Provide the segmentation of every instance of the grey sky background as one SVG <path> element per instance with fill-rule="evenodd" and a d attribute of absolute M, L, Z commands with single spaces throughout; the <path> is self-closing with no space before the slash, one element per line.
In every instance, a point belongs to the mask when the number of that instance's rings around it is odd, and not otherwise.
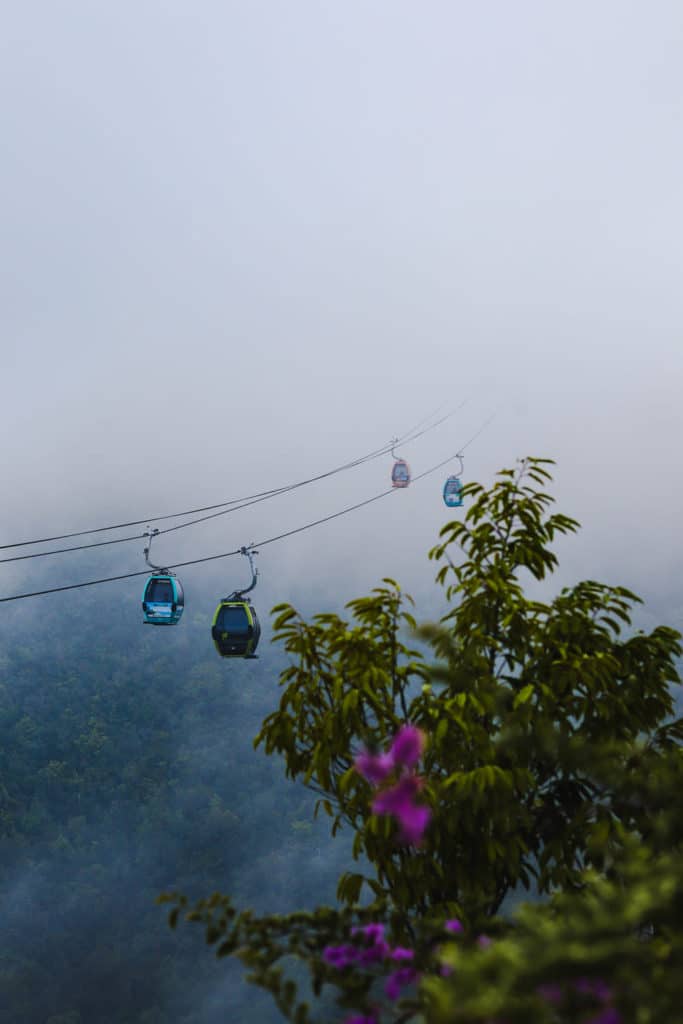
<path fill-rule="evenodd" d="M 583 521 L 582 534 L 561 546 L 564 580 L 590 575 L 662 595 L 682 610 L 680 536 L 683 355 L 683 130 L 683 5 L 672 2 L 355 2 L 25 2 L 6 5 L 0 17 L 0 363 L 3 505 L 0 542 L 204 504 L 291 481 L 375 448 L 443 403 L 469 399 L 461 414 L 404 452 L 416 473 L 454 452 L 495 409 L 497 419 L 467 453 L 466 476 L 488 482 L 497 469 L 528 453 L 556 458 L 560 508 Z M 419 590 L 434 573 L 423 557 L 448 515 L 439 495 L 445 472 L 337 522 L 263 551 L 265 603 L 295 597 L 307 574 L 348 598 L 388 571 Z M 388 482 L 389 458 L 328 483 L 163 542 L 168 560 L 197 557 L 274 534 L 378 492 Z M 42 566 L 55 585 L 88 577 L 82 562 L 61 558 Z M 121 546 L 114 562 L 121 572 L 143 567 L 139 549 Z M 28 570 L 3 566 L 2 594 L 22 589 Z"/>

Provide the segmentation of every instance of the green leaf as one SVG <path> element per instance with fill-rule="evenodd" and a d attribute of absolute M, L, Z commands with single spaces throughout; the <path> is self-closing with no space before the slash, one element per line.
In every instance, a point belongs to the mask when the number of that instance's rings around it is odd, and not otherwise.
<path fill-rule="evenodd" d="M 534 688 L 533 684 L 526 684 L 515 696 L 513 703 L 513 707 L 516 708 L 521 705 L 527 703 L 530 699 L 534 692 Z"/>

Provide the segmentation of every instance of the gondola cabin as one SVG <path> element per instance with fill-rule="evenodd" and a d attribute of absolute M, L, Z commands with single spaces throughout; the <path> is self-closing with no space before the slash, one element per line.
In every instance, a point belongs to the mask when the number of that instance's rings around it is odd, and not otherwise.
<path fill-rule="evenodd" d="M 402 459 L 397 459 L 394 464 L 391 475 L 392 485 L 395 488 L 404 488 L 409 485 L 411 477 L 409 467 L 406 461 Z"/>
<path fill-rule="evenodd" d="M 142 598 L 142 605 L 145 624 L 162 625 L 176 625 L 181 618 L 184 608 L 184 596 L 183 589 L 178 579 L 172 573 L 154 573 L 147 581 Z"/>
<path fill-rule="evenodd" d="M 212 637 L 217 651 L 222 658 L 232 657 L 254 658 L 261 631 L 260 624 L 255 610 L 249 600 L 234 600 L 228 599 L 220 602 L 216 610 L 212 625 Z"/>
<path fill-rule="evenodd" d="M 444 485 L 443 492 L 443 499 L 447 507 L 451 508 L 463 506 L 462 485 L 460 478 L 456 476 L 449 476 Z"/>

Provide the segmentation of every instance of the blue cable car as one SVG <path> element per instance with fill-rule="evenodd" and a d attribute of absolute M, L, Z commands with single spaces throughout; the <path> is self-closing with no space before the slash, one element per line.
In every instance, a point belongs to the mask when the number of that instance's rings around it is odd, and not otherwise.
<path fill-rule="evenodd" d="M 224 658 L 244 658 L 253 659 L 259 657 L 255 653 L 260 637 L 261 629 L 257 614 L 249 598 L 243 596 L 255 587 L 259 571 L 253 565 L 253 555 L 259 553 L 251 548 L 242 547 L 239 552 L 248 557 L 253 579 L 248 587 L 234 592 L 219 602 L 214 615 L 211 632 L 214 645 L 219 655 Z"/>
<path fill-rule="evenodd" d="M 155 570 L 146 582 L 142 596 L 142 606 L 144 617 L 144 624 L 161 625 L 177 625 L 184 611 L 184 592 L 181 584 L 174 574 L 167 569 L 157 566 L 150 562 L 149 555 L 152 539 L 160 531 L 156 530 L 145 533 L 149 538 L 149 544 L 144 550 L 145 559 L 150 567 Z"/>
<path fill-rule="evenodd" d="M 443 499 L 447 507 L 451 508 L 455 507 L 459 507 L 463 505 L 462 487 L 463 486 L 459 475 L 452 475 L 447 478 L 443 488 Z M 460 474 L 462 474 L 464 468 L 462 455 L 458 454 L 457 458 L 460 460 Z"/>

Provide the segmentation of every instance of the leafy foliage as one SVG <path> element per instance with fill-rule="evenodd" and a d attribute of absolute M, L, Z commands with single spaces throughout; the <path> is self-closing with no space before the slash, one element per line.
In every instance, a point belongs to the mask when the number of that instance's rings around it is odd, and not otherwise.
<path fill-rule="evenodd" d="M 444 947 L 441 958 L 451 971 L 447 977 L 434 973 L 423 981 L 422 991 L 430 1024 L 472 1024 L 494 1019 L 514 1024 L 548 1024 L 576 1022 L 652 1024 L 679 1019 L 683 998 L 683 835 L 676 803 L 683 779 L 683 760 L 680 749 L 660 758 L 657 766 L 634 746 L 629 759 L 634 767 L 622 792 L 651 810 L 648 841 L 629 835 L 604 873 L 584 871 L 581 888 L 556 895 L 549 905 L 527 905 L 519 908 L 512 922 L 497 922 L 499 936 L 483 950 L 464 943 Z M 587 745 L 583 753 L 595 773 L 621 791 L 618 759 L 598 756 Z"/>
<path fill-rule="evenodd" d="M 504 470 L 491 490 L 469 483 L 463 493 L 472 500 L 464 521 L 447 524 L 430 556 L 440 561 L 457 542 L 466 558 L 456 567 L 449 558 L 437 576 L 453 606 L 441 623 L 420 630 L 439 661 L 432 667 L 402 640 L 401 628 L 416 625 L 399 587 L 389 579 L 368 598 L 351 602 L 352 624 L 335 615 L 319 615 L 306 624 L 289 605 L 277 608 L 276 632 L 295 661 L 281 676 L 284 691 L 278 710 L 267 718 L 255 742 L 284 755 L 287 772 L 321 792 L 323 808 L 333 817 L 333 832 L 345 820 L 357 831 L 354 856 L 367 855 L 378 877 L 366 879 L 373 892 L 411 913 L 432 910 L 472 920 L 495 913 L 518 883 L 544 892 L 577 884 L 581 869 L 591 863 L 590 837 L 619 819 L 632 829 L 642 824 L 587 779 L 572 744 L 575 736 L 592 745 L 645 735 L 651 747 L 664 750 L 681 737 L 682 724 L 667 722 L 674 708 L 669 684 L 677 679 L 674 660 L 680 652 L 677 633 L 665 627 L 621 638 L 637 596 L 624 589 L 587 581 L 563 590 L 550 604 L 531 599 L 523 591 L 523 574 L 542 580 L 557 564 L 549 545 L 557 535 L 577 529 L 573 519 L 546 511 L 553 500 L 537 487 L 550 477 L 542 460 L 529 459 L 519 471 Z M 425 768 L 427 800 L 440 812 L 420 852 L 398 849 L 386 821 L 366 815 L 369 787 L 351 768 L 359 744 L 375 746 L 409 720 L 431 735 Z M 341 878 L 338 897 L 351 903 L 358 899 L 363 878 L 356 872 Z"/>
<path fill-rule="evenodd" d="M 273 972 L 282 958 L 294 954 L 310 965 L 316 994 L 323 980 L 337 987 L 339 1006 L 361 1010 L 374 1021 L 379 1007 L 372 972 L 332 971 L 324 959 L 325 944 L 347 940 L 351 920 L 382 919 L 396 942 L 409 942 L 424 978 L 420 992 L 399 1002 L 395 1020 L 489 1020 L 501 1010 L 505 1020 L 581 1020 L 594 1010 L 618 1019 L 613 1004 L 595 1008 L 597 989 L 581 990 L 592 943 L 605 935 L 603 968 L 612 976 L 619 949 L 628 958 L 634 949 L 633 928 L 659 916 L 657 927 L 674 927 L 663 920 L 663 894 L 675 892 L 681 831 L 652 813 L 673 791 L 663 783 L 678 773 L 683 722 L 672 719 L 680 634 L 661 626 L 646 634 L 630 629 L 636 596 L 626 589 L 584 580 L 545 603 L 527 595 L 524 582 L 544 580 L 558 565 L 550 543 L 577 528 L 576 521 L 549 511 L 552 499 L 541 489 L 550 477 L 544 460 L 527 459 L 518 470 L 503 470 L 490 490 L 471 483 L 463 491 L 471 503 L 464 520 L 447 524 L 430 557 L 443 562 L 437 576 L 452 607 L 439 623 L 417 627 L 407 598 L 393 580 L 349 605 L 351 620 L 324 613 L 307 622 L 286 604 L 275 609 L 277 634 L 293 661 L 281 676 L 283 692 L 278 709 L 267 717 L 254 743 L 283 756 L 287 774 L 315 790 L 335 832 L 346 822 L 355 832 L 353 856 L 368 860 L 373 873 L 345 872 L 337 889 L 345 909 L 319 911 L 320 917 L 279 919 L 234 915 L 226 902 L 197 905 L 189 918 L 205 922 L 208 938 L 257 968 L 251 978 L 280 996 Z M 375 751 L 407 722 L 429 735 L 422 776 L 433 820 L 419 848 L 401 845 L 389 818 L 370 814 L 371 786 L 352 766 L 361 750 Z M 550 905 L 524 911 L 515 931 L 497 917 L 504 901 L 521 886 L 555 898 Z M 445 955 L 458 965 L 453 977 L 440 977 L 444 920 L 457 916 L 463 923 L 464 945 Z M 560 1005 L 540 998 L 533 987 L 549 977 L 568 984 Z M 308 1009 L 287 989 L 287 1003 L 277 1002 L 289 1020 L 307 1020 Z M 433 653 L 433 663 L 403 637 L 411 629 Z M 475 940 L 483 932 L 510 936 L 483 951 Z M 364 910 L 356 905 L 365 882 L 375 902 Z M 662 889 L 646 876 L 650 866 L 669 879 Z M 457 544 L 465 558 L 456 566 L 448 550 Z M 647 955 L 660 956 L 656 941 Z"/>

